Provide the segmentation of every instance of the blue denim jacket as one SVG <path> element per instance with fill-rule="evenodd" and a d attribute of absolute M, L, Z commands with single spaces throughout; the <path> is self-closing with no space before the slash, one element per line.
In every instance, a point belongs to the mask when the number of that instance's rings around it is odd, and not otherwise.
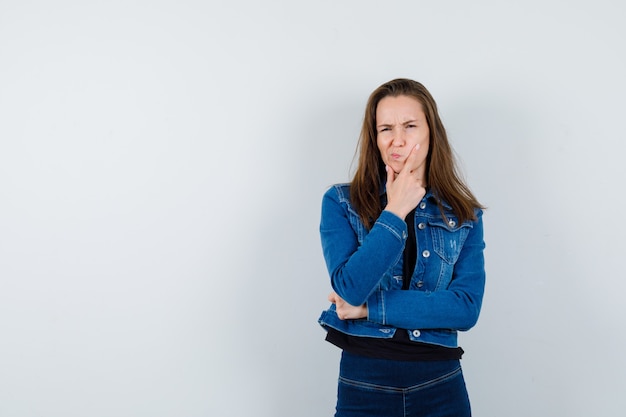
<path fill-rule="evenodd" d="M 459 224 L 449 205 L 442 203 L 448 217 L 443 220 L 434 196 L 429 191 L 415 209 L 415 230 L 418 252 L 415 270 L 408 290 L 402 290 L 403 272 L 403 251 L 407 237 L 407 226 L 404 220 L 390 212 L 383 211 L 371 229 L 366 229 L 350 202 L 349 184 L 339 184 L 330 188 L 323 197 L 320 230 L 323 253 L 334 291 L 351 305 L 367 305 L 368 319 L 339 320 L 333 304 L 320 315 L 319 322 L 323 327 L 330 327 L 351 335 L 391 339 L 397 329 L 406 329 L 411 340 L 449 347 L 457 347 L 457 330 L 469 330 L 477 321 L 481 307 L 485 282 L 482 210 L 476 210 L 477 220 Z"/>

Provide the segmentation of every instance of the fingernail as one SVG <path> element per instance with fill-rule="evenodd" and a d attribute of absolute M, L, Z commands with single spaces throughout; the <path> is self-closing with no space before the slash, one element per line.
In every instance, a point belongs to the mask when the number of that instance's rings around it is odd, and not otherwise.
<path fill-rule="evenodd" d="M 415 148 L 417 151 L 420 147 L 420 144 L 418 144 L 420 143 L 416 144 Z"/>

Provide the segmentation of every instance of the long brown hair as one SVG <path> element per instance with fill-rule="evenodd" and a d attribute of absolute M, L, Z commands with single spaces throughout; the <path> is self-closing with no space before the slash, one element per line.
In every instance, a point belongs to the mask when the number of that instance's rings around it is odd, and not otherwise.
<path fill-rule="evenodd" d="M 409 96 L 421 103 L 430 130 L 429 149 L 426 161 L 426 181 L 437 200 L 442 216 L 444 212 L 442 200 L 449 204 L 460 223 L 476 219 L 474 209 L 483 207 L 474 196 L 469 188 L 459 176 L 452 149 L 449 143 L 445 129 L 440 119 L 435 101 L 429 92 L 421 83 L 408 79 L 399 78 L 389 81 L 373 91 L 368 100 L 359 141 L 359 157 L 357 169 L 351 184 L 351 201 L 365 226 L 371 228 L 383 209 L 380 199 L 381 190 L 386 179 L 385 167 L 377 145 L 376 114 L 378 103 L 385 97 Z"/>

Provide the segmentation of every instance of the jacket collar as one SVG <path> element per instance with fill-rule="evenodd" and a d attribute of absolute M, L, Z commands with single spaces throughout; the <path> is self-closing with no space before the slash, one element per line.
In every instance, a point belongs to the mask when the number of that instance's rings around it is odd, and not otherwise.
<path fill-rule="evenodd" d="M 436 204 L 440 202 L 443 207 L 448 210 L 452 210 L 452 208 L 445 200 L 441 199 L 440 199 L 432 192 L 431 188 L 428 188 L 424 197 L 424 199 L 428 200 Z M 386 183 L 383 183 L 380 188 L 380 193 L 381 199 L 383 196 L 386 200 Z"/>

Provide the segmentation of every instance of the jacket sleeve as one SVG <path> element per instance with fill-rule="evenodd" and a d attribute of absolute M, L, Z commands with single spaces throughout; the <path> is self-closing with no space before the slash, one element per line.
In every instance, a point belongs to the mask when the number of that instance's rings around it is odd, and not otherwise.
<path fill-rule="evenodd" d="M 349 208 L 347 202 L 339 200 L 339 192 L 336 187 L 332 187 L 325 194 L 322 201 L 322 209 L 320 231 L 323 253 L 330 276 L 333 290 L 348 303 L 355 306 L 363 305 L 376 289 L 384 275 L 398 260 L 402 254 L 407 235 L 407 227 L 404 221 L 392 213 L 383 211 L 372 228 L 364 237 L 361 245 L 359 245 L 358 229 L 362 224 L 351 223 L 350 217 Z"/>
<path fill-rule="evenodd" d="M 482 220 L 482 212 L 479 211 L 477 220 L 474 224 L 465 241 L 454 268 L 451 282 L 447 289 L 430 292 L 419 291 L 415 290 L 407 291 L 398 290 L 378 291 L 372 293 L 367 302 L 368 312 L 368 320 L 379 323 L 399 328 L 412 329 L 444 329 L 467 330 L 476 324 L 481 308 L 485 283 L 483 225 Z"/>

